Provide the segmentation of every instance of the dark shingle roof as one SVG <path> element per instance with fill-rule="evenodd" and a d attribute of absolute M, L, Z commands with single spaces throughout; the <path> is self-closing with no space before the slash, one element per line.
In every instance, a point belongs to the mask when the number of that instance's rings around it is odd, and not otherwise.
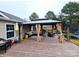
<path fill-rule="evenodd" d="M 1 13 L 10 19 L 7 21 L 12 21 L 19 22 L 23 22 L 27 21 L 21 18 L 8 13 L 1 11 L 0 12 Z"/>

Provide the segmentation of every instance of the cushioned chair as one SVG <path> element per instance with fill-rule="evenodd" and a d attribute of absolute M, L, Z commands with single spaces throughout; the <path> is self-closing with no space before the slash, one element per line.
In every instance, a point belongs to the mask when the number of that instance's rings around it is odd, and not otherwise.
<path fill-rule="evenodd" d="M 13 41 L 9 40 L 6 40 L 2 38 L 0 38 L 0 41 L 3 41 L 4 43 L 0 45 L 0 51 L 3 50 L 6 52 L 6 50 L 12 46 L 11 42 Z"/>
<path fill-rule="evenodd" d="M 8 45 L 6 40 L 2 38 L 0 38 L 0 41 L 3 41 L 5 43 L 0 43 L 0 51 L 4 50 L 6 52 Z"/>

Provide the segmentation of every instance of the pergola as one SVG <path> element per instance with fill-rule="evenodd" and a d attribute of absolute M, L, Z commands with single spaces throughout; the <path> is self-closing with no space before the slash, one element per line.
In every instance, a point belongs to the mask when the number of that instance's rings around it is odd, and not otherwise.
<path fill-rule="evenodd" d="M 35 25 L 35 27 L 37 35 L 37 41 L 40 41 L 40 34 L 39 36 L 40 30 L 41 30 L 43 25 L 55 25 L 57 32 L 58 30 L 60 34 L 59 37 L 59 42 L 62 42 L 63 41 L 62 36 L 62 32 L 61 21 L 55 20 L 42 19 L 37 19 L 35 20 L 22 23 L 25 25 Z"/>

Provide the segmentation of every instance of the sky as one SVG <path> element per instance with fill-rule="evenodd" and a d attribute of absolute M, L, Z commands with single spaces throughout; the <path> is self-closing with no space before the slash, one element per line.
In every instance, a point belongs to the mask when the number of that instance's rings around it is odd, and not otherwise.
<path fill-rule="evenodd" d="M 45 14 L 49 11 L 53 11 L 55 14 L 56 15 L 60 15 L 58 14 L 62 11 L 61 10 L 65 4 L 71 1 L 79 1 L 79 0 L 0 0 L 0 9 L 1 11 L 5 11 L 6 12 L 14 15 L 24 19 L 27 18 L 25 19 L 29 19 L 29 16 L 34 12 L 36 12 L 39 16 L 39 18 L 44 18 Z"/>

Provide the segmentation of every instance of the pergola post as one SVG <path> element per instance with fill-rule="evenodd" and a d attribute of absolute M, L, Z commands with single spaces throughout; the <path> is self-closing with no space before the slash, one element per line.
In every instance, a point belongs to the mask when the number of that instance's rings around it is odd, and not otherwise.
<path fill-rule="evenodd" d="M 52 25 L 52 31 L 54 29 L 54 25 Z"/>
<path fill-rule="evenodd" d="M 31 31 L 33 31 L 33 26 L 31 26 Z"/>
<path fill-rule="evenodd" d="M 39 42 L 41 40 L 40 36 L 40 32 L 41 28 L 40 24 L 36 24 L 35 28 L 36 27 L 37 38 L 37 42 Z"/>
<path fill-rule="evenodd" d="M 20 42 L 23 40 L 22 35 L 22 33 L 23 25 L 20 25 Z"/>
<path fill-rule="evenodd" d="M 61 44 L 63 41 L 62 29 L 62 28 L 60 23 L 57 23 L 56 26 L 57 31 L 61 34 L 58 35 L 59 41 Z"/>
<path fill-rule="evenodd" d="M 43 25 L 41 25 L 41 31 L 43 29 Z"/>

